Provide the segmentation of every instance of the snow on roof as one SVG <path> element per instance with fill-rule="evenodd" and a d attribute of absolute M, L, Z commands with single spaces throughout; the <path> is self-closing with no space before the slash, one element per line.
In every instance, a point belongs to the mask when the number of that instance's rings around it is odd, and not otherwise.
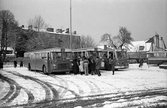
<path fill-rule="evenodd" d="M 127 46 L 129 47 L 129 51 L 132 52 L 134 52 L 139 51 L 139 47 L 142 46 L 144 46 L 144 49 L 141 51 L 149 51 L 151 46 L 151 43 L 146 43 L 146 41 L 134 41 L 133 40 L 132 45 Z"/>
<path fill-rule="evenodd" d="M 11 51 L 15 50 L 11 47 L 7 47 L 7 50 L 13 50 Z M 1 51 L 1 46 L 0 49 Z"/>

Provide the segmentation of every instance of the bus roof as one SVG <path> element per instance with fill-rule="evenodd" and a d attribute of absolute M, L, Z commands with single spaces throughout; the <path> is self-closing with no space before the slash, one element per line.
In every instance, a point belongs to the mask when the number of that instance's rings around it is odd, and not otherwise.
<path fill-rule="evenodd" d="M 59 48 L 55 47 L 57 48 L 51 48 L 39 50 L 26 52 L 24 53 L 34 53 L 47 52 L 61 52 L 61 49 L 63 48 Z M 65 52 L 71 52 L 71 49 L 69 49 L 65 48 Z"/>
<path fill-rule="evenodd" d="M 88 48 L 82 48 L 76 49 L 72 49 L 72 52 L 78 52 L 91 51 L 95 51 L 95 48 L 97 48 L 97 51 L 102 51 L 104 49 L 95 47 L 90 47 Z"/>
<path fill-rule="evenodd" d="M 146 52 L 149 53 L 167 53 L 167 51 L 149 51 L 151 52 Z"/>

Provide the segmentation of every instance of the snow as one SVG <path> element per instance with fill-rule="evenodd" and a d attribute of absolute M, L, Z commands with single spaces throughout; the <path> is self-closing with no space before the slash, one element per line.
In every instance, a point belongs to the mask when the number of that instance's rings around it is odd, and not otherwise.
<path fill-rule="evenodd" d="M 5 71 L 13 71 L 13 73 L 18 74 L 18 73 L 22 75 L 29 76 L 33 78 L 37 79 L 40 81 L 46 82 L 54 87 L 58 92 L 60 94 L 59 99 L 75 98 L 78 95 L 84 98 L 83 99 L 83 100 L 92 98 L 94 97 L 90 97 L 94 95 L 107 94 L 111 94 L 109 95 L 104 95 L 100 97 L 112 97 L 124 94 L 126 95 L 143 91 L 160 88 L 166 88 L 167 90 L 167 72 L 165 69 L 161 69 L 158 67 L 149 66 L 145 63 L 142 68 L 138 68 L 138 64 L 130 64 L 130 65 L 129 69 L 121 70 L 115 72 L 115 76 L 114 74 L 113 76 L 111 71 L 101 71 L 102 76 L 93 75 L 84 76 L 86 75 L 75 75 L 71 74 L 65 75 L 56 75 L 52 74 L 48 76 L 40 73 L 41 72 L 31 72 L 29 71 L 25 68 L 19 68 L 8 67 L 3 69 L 5 70 L 1 72 L 1 74 L 7 77 L 12 79 L 16 82 L 21 86 L 31 92 L 34 96 L 34 102 L 37 102 L 45 99 L 46 95 L 45 91 L 41 84 L 40 84 L 36 81 L 29 79 L 23 78 L 7 72 Z M 145 99 L 138 100 L 139 97 L 135 97 L 133 102 L 126 102 L 126 99 L 121 99 L 114 103 L 107 101 L 102 104 L 104 104 L 103 108 L 113 107 L 126 106 L 130 104 L 137 104 L 142 103 L 146 104 L 147 103 L 151 103 L 155 102 L 159 100 L 163 100 L 167 98 L 166 96 L 159 96 L 155 97 L 148 97 Z M 11 105 L 20 104 L 24 104 L 28 100 L 25 92 L 22 88 L 21 91 L 17 98 L 16 98 L 12 101 Z M 4 88 L 1 88 L 0 91 L 0 99 L 6 95 L 2 95 L 5 93 L 5 88 L 9 88 L 9 84 L 6 82 L 2 82 L 0 79 L 0 85 Z M 50 90 L 51 96 L 53 96 L 52 92 Z M 75 108 L 79 108 L 82 106 L 79 106 Z M 6 93 L 8 91 L 10 90 L 6 90 Z"/>

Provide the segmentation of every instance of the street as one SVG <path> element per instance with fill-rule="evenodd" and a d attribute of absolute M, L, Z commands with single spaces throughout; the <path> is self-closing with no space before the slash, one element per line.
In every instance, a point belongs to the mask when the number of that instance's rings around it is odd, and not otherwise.
<path fill-rule="evenodd" d="M 101 70 L 102 76 L 92 75 L 85 76 L 85 75 L 61 74 L 55 74 L 45 75 L 41 72 L 30 71 L 26 68 L 21 68 L 19 67 L 15 68 L 12 66 L 3 68 L 0 73 L 0 107 L 10 106 L 16 107 L 20 106 L 21 107 L 27 106 L 32 107 L 48 107 L 44 105 L 48 105 L 62 107 L 70 107 L 89 108 L 94 107 L 99 108 L 103 108 L 135 106 L 150 106 L 158 104 L 161 105 L 167 105 L 167 73 L 165 69 L 159 69 L 159 67 L 149 66 L 146 64 L 141 68 L 138 67 L 138 64 L 130 64 L 129 68 L 125 70 L 117 70 L 113 76 L 111 71 L 107 71 Z"/>

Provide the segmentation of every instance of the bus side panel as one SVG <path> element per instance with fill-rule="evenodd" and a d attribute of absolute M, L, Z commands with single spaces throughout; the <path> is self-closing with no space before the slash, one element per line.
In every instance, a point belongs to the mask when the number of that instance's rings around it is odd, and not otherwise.
<path fill-rule="evenodd" d="M 148 64 L 157 64 L 158 65 L 164 63 L 162 62 L 167 62 L 167 58 L 163 57 L 162 58 L 160 57 L 152 57 L 148 58 Z"/>
<path fill-rule="evenodd" d="M 28 69 L 28 59 L 30 58 L 24 58 L 23 63 L 25 68 L 26 66 Z"/>

